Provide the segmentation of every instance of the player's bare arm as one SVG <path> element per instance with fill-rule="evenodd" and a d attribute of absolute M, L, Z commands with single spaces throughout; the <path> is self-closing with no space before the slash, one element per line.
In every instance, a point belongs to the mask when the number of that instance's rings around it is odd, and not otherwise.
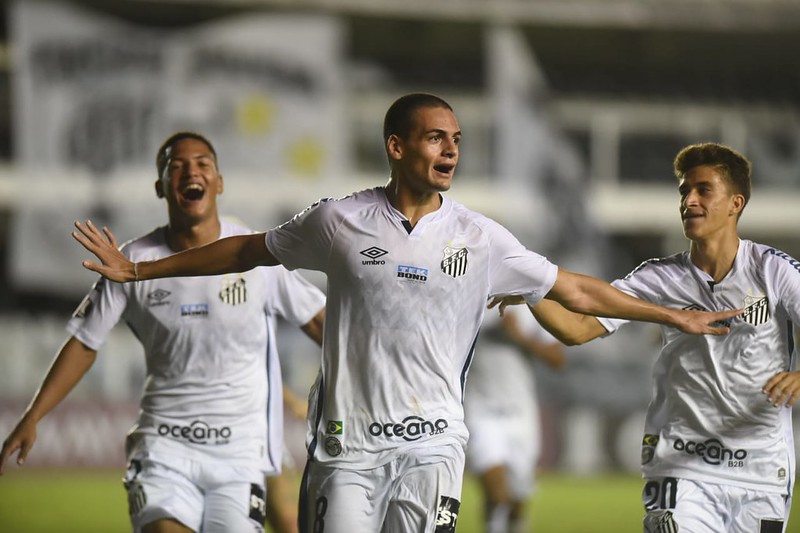
<path fill-rule="evenodd" d="M 715 312 L 693 311 L 668 308 L 647 302 L 631 296 L 596 278 L 559 269 L 555 283 L 545 298 L 556 301 L 569 310 L 580 314 L 657 323 L 677 328 L 684 333 L 699 334 L 726 335 L 730 329 L 718 323 L 741 314 L 742 309 Z"/>
<path fill-rule="evenodd" d="M 39 421 L 61 402 L 92 366 L 98 353 L 71 336 L 59 352 L 41 386 L 27 410 L 10 434 L 5 440 L 0 455 L 0 476 L 4 472 L 5 464 L 14 452 L 19 451 L 16 463 L 22 466 L 35 442 L 37 435 L 36 429 Z"/>
<path fill-rule="evenodd" d="M 100 263 L 86 260 L 81 264 L 86 268 L 96 272 L 113 281 L 122 282 L 170 277 L 214 275 L 227 273 L 244 272 L 259 266 L 273 266 L 280 263 L 267 249 L 263 233 L 233 236 L 221 239 L 207 245 L 183 251 L 158 260 L 135 263 L 130 261 L 119 252 L 116 240 L 112 232 L 104 227 L 101 232 L 90 220 L 84 225 L 77 221 L 72 236 L 99 259 Z"/>
<path fill-rule="evenodd" d="M 322 342 L 325 316 L 325 308 L 323 308 L 307 323 L 301 327 L 305 334 L 319 345 L 321 346 Z"/>
<path fill-rule="evenodd" d="M 767 401 L 771 403 L 776 407 L 783 405 L 787 407 L 792 407 L 800 397 L 800 372 L 796 371 L 789 372 L 786 371 L 778 373 L 769 380 L 762 390 L 767 396 Z"/>

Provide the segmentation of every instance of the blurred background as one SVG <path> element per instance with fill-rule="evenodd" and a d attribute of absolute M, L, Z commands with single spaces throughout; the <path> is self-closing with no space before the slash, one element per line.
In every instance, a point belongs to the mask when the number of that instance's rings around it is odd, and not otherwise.
<path fill-rule="evenodd" d="M 385 183 L 389 176 L 380 132 L 385 109 L 399 96 L 412 90 L 436 93 L 452 103 L 464 133 L 459 166 L 451 197 L 506 224 L 526 245 L 567 268 L 611 280 L 623 276 L 643 260 L 684 250 L 672 160 L 681 146 L 715 140 L 743 151 L 754 164 L 754 194 L 740 224 L 742 236 L 770 244 L 800 257 L 800 2 L 789 0 L 187 0 L 0 1 L 0 406 L 0 433 L 5 439 L 32 395 L 66 334 L 64 324 L 95 279 L 79 265 L 86 254 L 69 236 L 72 221 L 88 218 L 110 227 L 123 242 L 166 222 L 165 208 L 154 192 L 156 148 L 175 129 L 195 129 L 214 141 L 226 187 L 221 211 L 257 229 L 268 229 L 318 199 Z M 569 350 L 566 371 L 538 371 L 545 426 L 543 470 L 584 476 L 607 472 L 638 473 L 641 427 L 650 392 L 650 367 L 660 341 L 657 329 L 633 324 L 612 337 Z M 122 438 L 135 417 L 143 376 L 142 349 L 124 326 L 119 326 L 87 378 L 39 427 L 39 439 L 26 468 L 45 470 L 73 466 L 123 469 Z M 287 383 L 304 396 L 318 366 L 318 352 L 295 332 L 282 328 L 280 341 Z M 303 424 L 289 422 L 291 454 L 303 461 Z M 309 272 L 308 277 L 324 288 L 324 278 Z"/>

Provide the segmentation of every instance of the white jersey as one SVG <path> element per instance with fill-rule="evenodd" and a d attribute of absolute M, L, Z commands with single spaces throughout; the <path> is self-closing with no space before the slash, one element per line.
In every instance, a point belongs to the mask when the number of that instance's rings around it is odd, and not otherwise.
<path fill-rule="evenodd" d="M 280 471 L 282 448 L 282 383 L 275 338 L 275 318 L 278 314 L 297 326 L 307 324 L 324 305 L 324 296 L 321 291 L 299 276 L 280 267 L 261 267 L 242 274 L 157 279 L 121 284 L 100 279 L 68 323 L 68 331 L 86 345 L 96 350 L 103 345 L 114 325 L 122 318 L 143 345 L 146 361 L 146 378 L 139 417 L 129 436 L 129 455 L 144 450 L 151 456 L 163 459 L 176 455 L 196 461 L 223 460 L 228 464 L 259 468 L 270 474 Z M 173 253 L 166 243 L 164 227 L 122 246 L 123 253 L 134 262 L 153 260 Z M 221 237 L 250 233 L 248 229 L 222 221 Z"/>
<path fill-rule="evenodd" d="M 719 284 L 692 263 L 687 252 L 644 263 L 625 278 L 614 282 L 616 287 L 641 299 L 674 308 L 716 311 L 745 308 L 744 314 L 730 321 L 730 332 L 727 336 L 687 335 L 674 328 L 662 327 L 663 345 L 654 368 L 654 395 L 648 410 L 642 449 L 643 474 L 648 478 L 664 476 L 685 478 L 786 494 L 793 484 L 795 462 L 790 409 L 773 407 L 761 391 L 767 381 L 778 372 L 794 369 L 796 353 L 793 338 L 793 323 L 800 321 L 800 263 L 779 250 L 741 239 L 732 270 Z M 613 331 L 626 321 L 600 319 L 606 330 Z"/>
<path fill-rule="evenodd" d="M 528 420 L 538 417 L 538 403 L 534 370 L 534 357 L 512 340 L 503 328 L 500 314 L 495 309 L 487 312 L 476 346 L 476 356 L 470 368 L 468 382 L 468 394 L 465 400 L 468 420 L 470 415 L 496 417 L 511 417 Z M 554 344 L 559 342 L 539 324 L 525 305 L 507 306 L 505 313 L 514 315 L 521 331 L 527 336 L 535 339 L 544 344 Z"/>
<path fill-rule="evenodd" d="M 382 186 L 339 199 L 319 202 L 266 235 L 267 248 L 287 267 L 320 270 L 329 275 L 322 368 L 310 409 L 309 455 L 320 462 L 365 469 L 384 464 L 409 447 L 452 443 L 464 447 L 468 434 L 463 421 L 463 388 L 488 296 L 499 294 L 524 294 L 534 304 L 549 291 L 556 279 L 557 267 L 541 256 L 524 248 L 505 228 L 445 197 L 440 208 L 422 218 L 412 230 L 406 218 L 389 203 Z"/>

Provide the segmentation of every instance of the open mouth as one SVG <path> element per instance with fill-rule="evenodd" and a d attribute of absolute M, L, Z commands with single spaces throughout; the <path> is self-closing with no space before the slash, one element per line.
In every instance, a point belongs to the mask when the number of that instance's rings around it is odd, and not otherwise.
<path fill-rule="evenodd" d="M 447 165 L 444 164 L 440 165 L 436 165 L 433 167 L 435 171 L 444 174 L 448 174 L 448 175 L 452 174 L 453 171 L 455 167 L 454 165 Z"/>
<path fill-rule="evenodd" d="M 201 200 L 204 196 L 205 190 L 200 184 L 192 183 L 184 187 L 181 191 L 181 195 L 183 199 L 190 201 L 197 201 Z"/>

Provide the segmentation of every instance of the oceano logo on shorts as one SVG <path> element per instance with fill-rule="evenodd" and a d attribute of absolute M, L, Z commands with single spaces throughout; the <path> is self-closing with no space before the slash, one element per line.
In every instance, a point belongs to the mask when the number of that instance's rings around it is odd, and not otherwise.
<path fill-rule="evenodd" d="M 449 424 L 446 420 L 440 418 L 433 422 L 424 419 L 418 416 L 412 415 L 405 418 L 400 423 L 394 422 L 381 423 L 377 422 L 373 422 L 369 427 L 369 433 L 373 436 L 377 437 L 383 435 L 387 437 L 401 437 L 407 441 L 415 441 L 419 439 L 424 435 L 433 435 L 443 433 Z"/>
<path fill-rule="evenodd" d="M 193 421 L 189 426 L 160 424 L 158 428 L 158 434 L 161 436 L 170 436 L 174 438 L 180 438 L 196 444 L 225 444 L 229 442 L 232 432 L 230 427 L 224 426 L 220 428 L 214 428 L 202 421 Z"/>
<path fill-rule="evenodd" d="M 709 439 L 702 443 L 697 443 L 693 441 L 684 441 L 678 437 L 673 445 L 674 449 L 690 455 L 696 455 L 700 457 L 708 464 L 717 466 L 727 461 L 727 467 L 743 467 L 747 455 L 747 451 L 742 449 L 734 450 L 728 449 L 718 440 L 714 438 Z"/>

